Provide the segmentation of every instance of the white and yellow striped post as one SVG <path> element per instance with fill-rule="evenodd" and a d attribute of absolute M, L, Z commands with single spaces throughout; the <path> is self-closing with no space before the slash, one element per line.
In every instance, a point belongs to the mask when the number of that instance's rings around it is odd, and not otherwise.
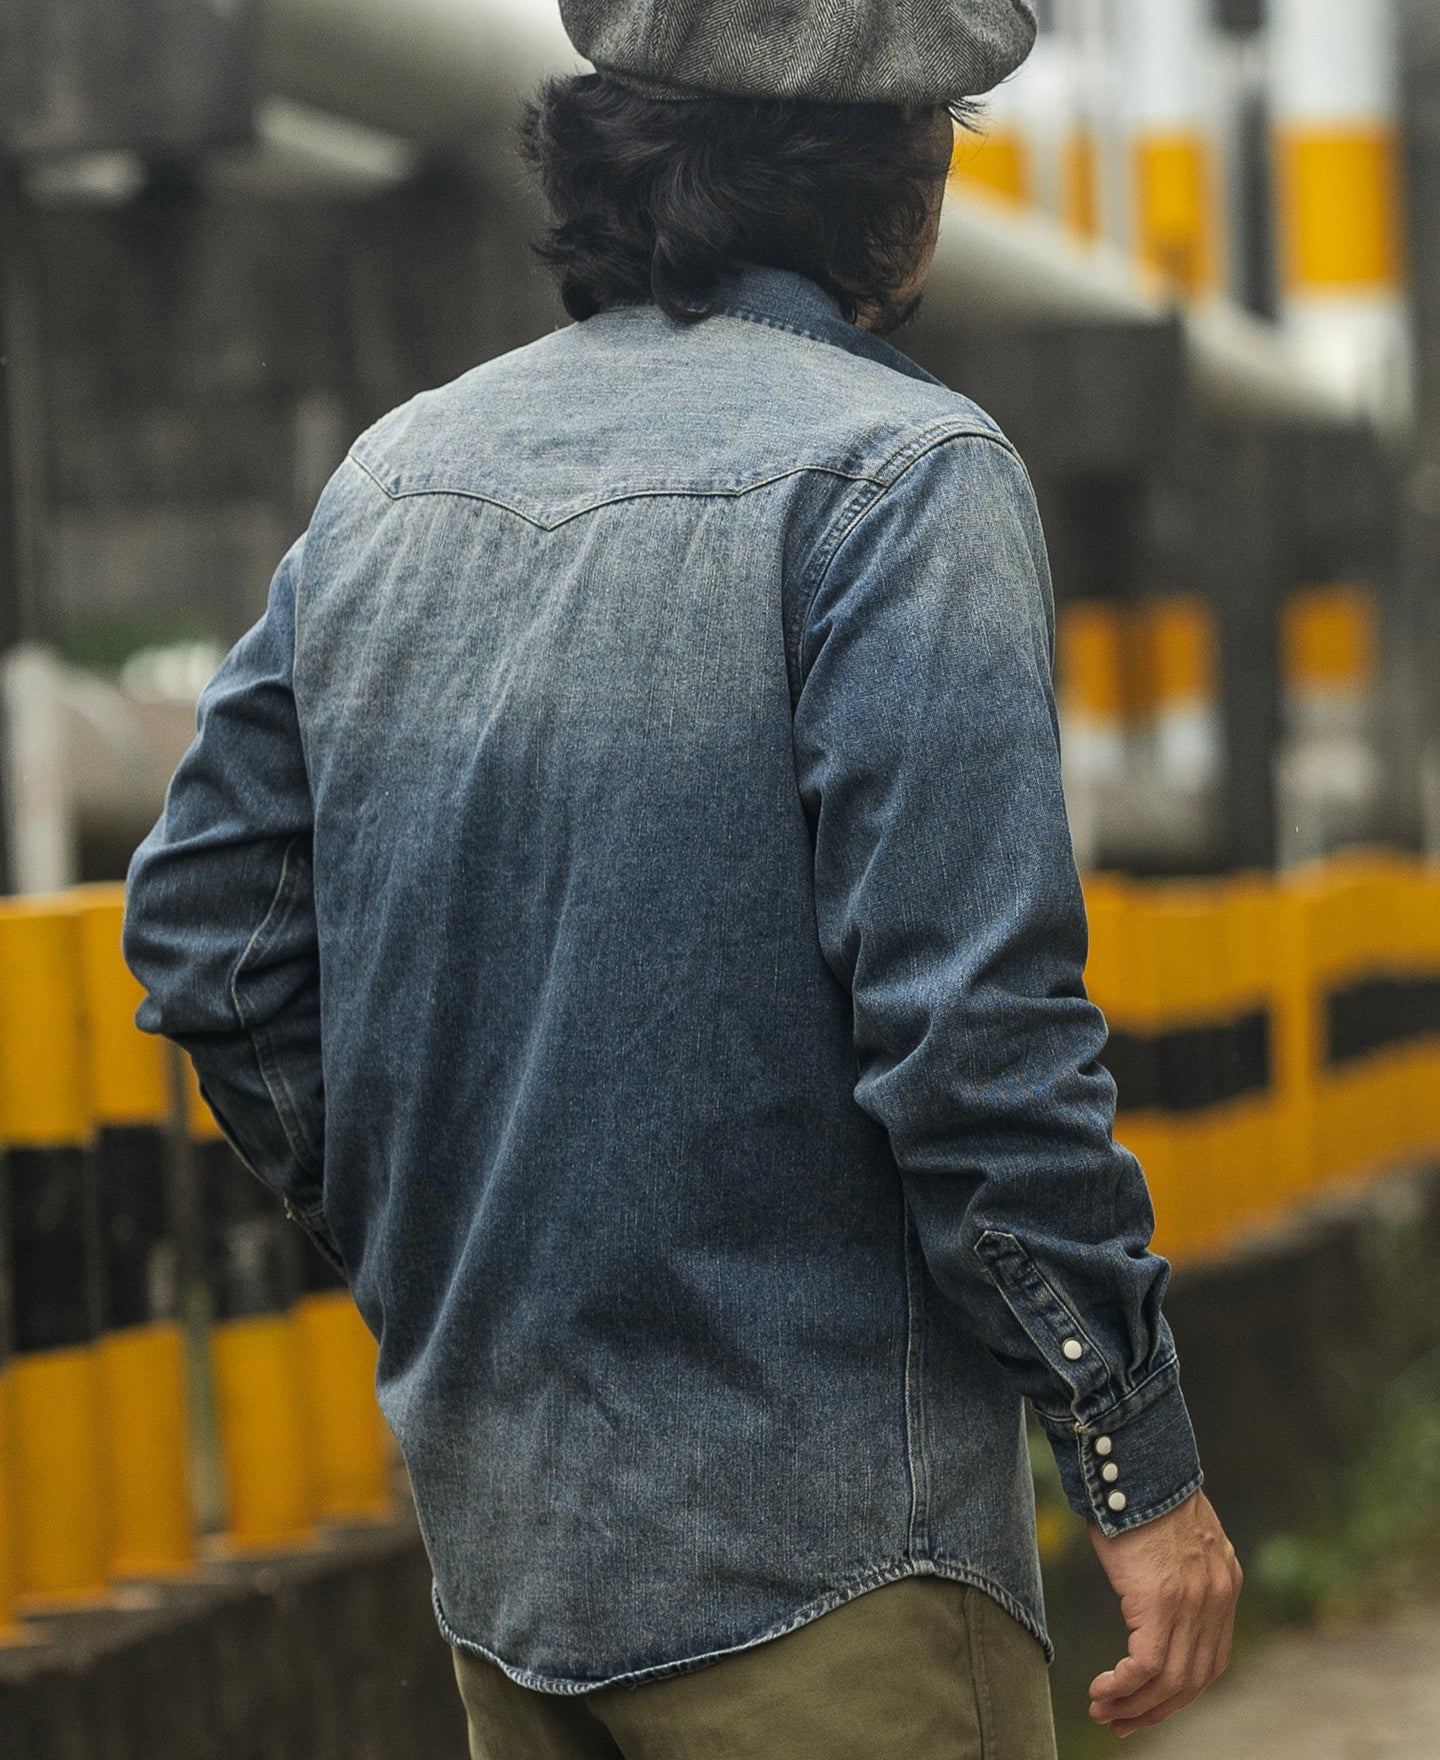
<path fill-rule="evenodd" d="M 1064 789 L 1075 859 L 1083 871 L 1101 863 L 1111 834 L 1114 803 L 1123 792 L 1128 775 L 1124 674 L 1124 612 L 1113 602 L 1087 599 L 1062 606 L 1057 617 L 1057 675 Z"/>
<path fill-rule="evenodd" d="M 1117 120 L 1119 74 L 1112 0 L 1055 0 L 1056 30 L 1064 46 L 1070 87 L 1064 118 L 1065 132 L 1060 151 L 1060 218 L 1068 234 L 1085 245 L 1106 238 L 1118 243 L 1125 242 L 1125 141 Z"/>
<path fill-rule="evenodd" d="M 1122 70 L 1122 98 L 1129 138 L 1129 239 L 1136 260 L 1173 295 L 1191 301 L 1215 293 L 1223 277 L 1221 212 L 1224 195 L 1213 122 L 1213 33 L 1207 0 L 1121 0 L 1119 46 Z"/>
<path fill-rule="evenodd" d="M 1224 758 L 1220 681 L 1220 641 L 1213 611 L 1203 601 L 1184 595 L 1161 595 L 1147 601 L 1136 612 L 1134 631 L 1135 659 L 1143 678 L 1136 693 L 1145 705 L 1142 773 L 1153 799 L 1153 826 L 1158 835 L 1156 855 L 1205 867 L 1215 858 L 1219 831 L 1219 796 Z"/>
<path fill-rule="evenodd" d="M 1411 399 L 1404 287 L 1404 253 L 1397 114 L 1396 23 L 1393 0 L 1271 0 L 1270 19 L 1277 222 L 1283 319 L 1307 363 L 1363 411 L 1393 423 L 1406 419 Z"/>
<path fill-rule="evenodd" d="M 1299 588 L 1289 593 L 1280 613 L 1283 738 L 1276 757 L 1277 843 L 1280 865 L 1288 867 L 1324 856 L 1338 848 L 1368 841 L 1376 832 L 1384 778 L 1375 744 L 1379 705 L 1379 622 L 1374 596 L 1364 585 L 1340 582 Z"/>

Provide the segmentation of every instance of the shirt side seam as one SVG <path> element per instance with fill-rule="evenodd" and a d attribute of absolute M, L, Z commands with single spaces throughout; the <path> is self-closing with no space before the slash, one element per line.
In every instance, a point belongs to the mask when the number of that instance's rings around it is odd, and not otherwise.
<path fill-rule="evenodd" d="M 902 1195 L 902 1248 L 906 1303 L 906 1347 L 904 1363 L 904 1403 L 907 1464 L 911 1493 L 907 1540 L 907 1556 L 921 1556 L 928 1548 L 929 1526 L 929 1475 L 925 1444 L 925 1422 L 923 1378 L 924 1324 L 923 1302 L 916 1274 L 916 1246 L 913 1216 L 908 1200 Z"/>

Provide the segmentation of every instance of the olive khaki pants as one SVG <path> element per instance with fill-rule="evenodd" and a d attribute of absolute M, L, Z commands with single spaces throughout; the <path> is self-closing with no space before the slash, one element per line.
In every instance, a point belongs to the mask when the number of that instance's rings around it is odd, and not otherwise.
<path fill-rule="evenodd" d="M 568 1696 L 523 1688 L 485 1659 L 455 1650 L 455 1667 L 469 1720 L 471 1760 L 1056 1760 L 1046 1662 L 1039 1642 L 982 1590 L 934 1577 L 921 1576 L 869 1591 L 794 1631 L 686 1674 Z"/>

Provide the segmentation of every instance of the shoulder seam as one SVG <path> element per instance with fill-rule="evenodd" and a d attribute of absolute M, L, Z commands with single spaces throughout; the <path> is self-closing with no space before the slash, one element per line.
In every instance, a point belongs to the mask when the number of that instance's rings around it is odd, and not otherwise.
<path fill-rule="evenodd" d="M 820 541 L 810 562 L 811 571 L 819 564 L 812 586 L 800 591 L 795 648 L 800 680 L 806 676 L 805 645 L 813 604 L 840 549 L 865 518 L 922 457 L 953 440 L 973 439 L 987 443 L 1008 454 L 1025 473 L 1024 463 L 1012 442 L 1002 433 L 967 424 L 960 426 L 948 424 L 943 432 L 920 431 L 888 461 L 895 467 L 887 479 L 869 478 L 878 491 L 867 498 L 852 496 Z"/>

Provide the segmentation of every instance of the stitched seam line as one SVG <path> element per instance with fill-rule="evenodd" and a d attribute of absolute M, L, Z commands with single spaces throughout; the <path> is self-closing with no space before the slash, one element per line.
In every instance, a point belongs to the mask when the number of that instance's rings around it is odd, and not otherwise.
<path fill-rule="evenodd" d="M 1036 1414 L 1059 1428 L 1082 1436 L 1088 1428 L 1103 1429 L 1117 1412 L 1123 1412 L 1125 1422 L 1147 1411 L 1178 1384 L 1178 1355 L 1172 1354 L 1133 1387 L 1120 1395 L 1102 1410 L 1082 1420 L 1076 1419 L 1073 1413 L 1052 1413 L 1036 1405 Z M 1147 1398 L 1141 1397 L 1152 1384 L 1163 1379 L 1166 1383 Z"/>
<path fill-rule="evenodd" d="M 922 1536 L 928 1539 L 928 1469 L 924 1453 L 923 1426 L 923 1391 L 921 1385 L 921 1363 L 923 1351 L 922 1316 L 915 1286 L 913 1245 L 912 1240 L 913 1220 L 908 1201 L 902 1195 L 902 1247 L 906 1300 L 906 1349 L 904 1367 L 904 1398 L 907 1464 L 911 1488 L 911 1501 L 907 1535 L 907 1554 L 913 1557 L 924 1548 Z"/>
<path fill-rule="evenodd" d="M 770 328 L 797 335 L 829 347 L 838 346 L 831 339 L 817 331 L 791 321 L 781 319 L 739 301 L 717 308 L 712 315 L 732 316 Z"/>
<path fill-rule="evenodd" d="M 877 493 L 856 510 L 848 525 L 843 523 L 852 503 L 843 508 L 833 527 L 833 540 L 826 555 L 823 539 L 812 562 L 812 567 L 824 557 L 813 586 L 801 595 L 803 607 L 798 620 L 799 630 L 798 654 L 802 681 L 806 675 L 806 651 L 809 622 L 815 601 L 841 548 L 863 520 L 902 479 L 919 459 L 935 449 L 954 440 L 977 439 L 995 447 L 1018 461 L 1018 453 L 1005 437 L 969 425 L 956 427 L 947 419 L 944 431 L 935 435 L 924 429 L 891 457 L 893 472 Z"/>
<path fill-rule="evenodd" d="M 880 484 L 883 480 L 862 472 L 850 472 L 828 465 L 806 464 L 790 467 L 753 482 L 734 487 L 716 485 L 711 487 L 678 485 L 624 488 L 601 500 L 590 503 L 549 523 L 493 494 L 460 486 L 440 485 L 395 489 L 383 481 L 363 459 L 353 452 L 346 457 L 391 502 L 428 497 L 455 498 L 498 507 L 542 531 L 552 531 L 590 512 L 627 501 L 646 498 L 736 499 L 795 476 L 809 474 L 831 476 L 843 482 Z"/>
<path fill-rule="evenodd" d="M 730 1646 L 589 1681 L 553 1676 L 507 1664 L 495 1651 L 458 1633 L 446 1616 L 437 1585 L 432 1581 L 432 1607 L 443 1636 L 453 1646 L 486 1658 L 519 1684 L 558 1694 L 579 1694 L 627 1683 L 675 1676 L 783 1636 L 868 1591 L 914 1577 L 933 1576 L 969 1585 L 990 1596 L 1041 1643 L 1048 1663 L 1054 1663 L 1054 1643 L 1034 1613 L 985 1572 L 962 1560 L 939 1558 L 933 1561 L 917 1560 L 872 1567 L 805 1604 L 790 1617 L 757 1636 Z"/>
<path fill-rule="evenodd" d="M 288 1144 L 299 1165 L 314 1177 L 320 1177 L 319 1163 L 304 1130 L 292 1092 L 265 1039 L 249 1015 L 238 988 L 248 965 L 269 947 L 289 914 L 291 902 L 291 856 L 300 840 L 299 834 L 288 841 L 283 852 L 280 872 L 270 906 L 235 965 L 230 981 L 230 997 L 238 1022 L 250 1040 L 253 1054 Z"/>
<path fill-rule="evenodd" d="M 1110 1374 L 1107 1360 L 1091 1336 L 1067 1303 L 1062 1300 L 1039 1266 L 1013 1235 L 982 1225 L 982 1234 L 989 1233 L 1013 1243 L 1009 1251 L 1019 1255 L 1025 1268 L 1040 1284 L 1077 1334 L 1083 1337 L 1103 1371 L 1102 1380 Z M 1029 1336 L 1024 1313 L 1015 1303 L 1024 1303 L 1024 1289 L 1017 1286 L 1012 1294 L 1007 1273 L 998 1260 L 994 1265 L 980 1247 L 978 1238 L 975 1250 L 992 1281 L 996 1286 L 1017 1321 Z M 1080 1403 L 1093 1398 L 1097 1389 L 1077 1392 L 1075 1397 Z M 1063 1370 L 1054 1370 L 1069 1385 Z M 1044 1416 L 1044 1408 L 1036 1406 L 1037 1412 Z"/>

